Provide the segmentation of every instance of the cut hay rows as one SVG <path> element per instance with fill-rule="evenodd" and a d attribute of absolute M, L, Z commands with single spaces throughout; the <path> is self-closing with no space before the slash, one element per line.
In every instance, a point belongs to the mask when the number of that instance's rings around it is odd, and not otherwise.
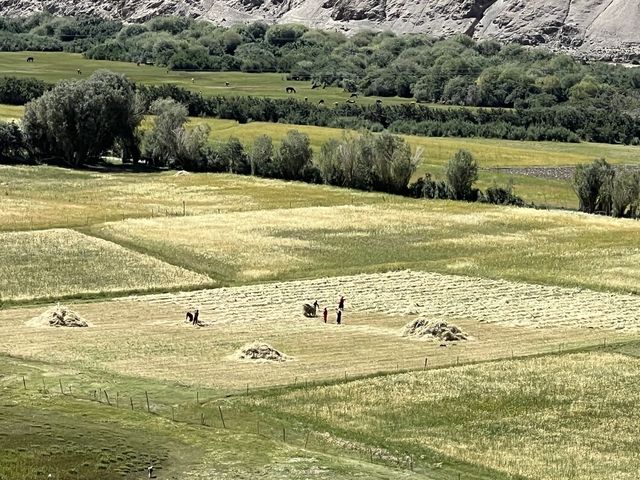
<path fill-rule="evenodd" d="M 187 309 L 199 306 L 203 317 L 220 323 L 236 322 L 275 321 L 301 317 L 302 302 L 318 300 L 322 308 L 326 305 L 335 310 L 340 293 L 344 293 L 347 299 L 346 322 L 351 311 L 384 313 L 393 316 L 421 316 L 429 318 L 467 319 L 485 323 L 496 323 L 545 329 L 557 327 L 572 328 L 598 328 L 636 332 L 640 331 L 640 296 L 598 292 L 585 289 L 548 286 L 406 270 L 381 274 L 370 274 L 197 291 L 184 293 L 129 297 L 130 300 L 158 305 L 174 305 Z"/>

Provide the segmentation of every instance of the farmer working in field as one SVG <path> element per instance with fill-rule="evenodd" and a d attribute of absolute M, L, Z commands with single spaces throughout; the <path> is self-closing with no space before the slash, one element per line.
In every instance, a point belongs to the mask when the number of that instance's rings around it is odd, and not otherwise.
<path fill-rule="evenodd" d="M 336 321 L 337 325 L 341 325 L 342 317 L 342 311 L 341 309 L 337 309 L 337 314 Z"/>
<path fill-rule="evenodd" d="M 328 309 L 326 306 L 323 311 L 323 319 L 325 324 L 327 323 L 328 313 Z"/>
<path fill-rule="evenodd" d="M 345 298 L 344 296 L 341 296 L 339 302 L 338 309 L 340 310 L 344 310 Z"/>

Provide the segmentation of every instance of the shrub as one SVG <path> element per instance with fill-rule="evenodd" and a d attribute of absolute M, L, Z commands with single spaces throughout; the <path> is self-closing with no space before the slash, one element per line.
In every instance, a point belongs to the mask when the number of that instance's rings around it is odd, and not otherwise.
<path fill-rule="evenodd" d="M 473 185 L 478 179 L 478 166 L 472 154 L 466 150 L 459 150 L 448 163 L 445 170 L 446 182 L 449 190 L 453 199 L 460 200 L 475 201 L 477 198 L 477 190 L 473 190 Z"/>
<path fill-rule="evenodd" d="M 313 154 L 311 149 L 309 136 L 296 130 L 290 130 L 283 139 L 275 158 L 276 170 L 278 173 L 279 178 L 290 180 L 300 180 L 303 176 L 303 172 L 310 166 Z"/>
<path fill-rule="evenodd" d="M 16 123 L 12 122 L 0 122 L 0 164 L 21 163 L 28 161 L 28 147 L 22 131 Z"/>

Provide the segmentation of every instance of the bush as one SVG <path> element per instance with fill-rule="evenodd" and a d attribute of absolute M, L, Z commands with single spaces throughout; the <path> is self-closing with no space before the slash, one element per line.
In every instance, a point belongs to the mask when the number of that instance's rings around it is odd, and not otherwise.
<path fill-rule="evenodd" d="M 4 164 L 23 163 L 27 162 L 29 158 L 28 153 L 28 147 L 22 131 L 16 123 L 12 122 L 0 122 L 0 164 Z"/>
<path fill-rule="evenodd" d="M 478 166 L 472 154 L 466 150 L 459 150 L 448 163 L 445 170 L 446 182 L 451 195 L 452 199 L 459 200 L 475 201 L 477 198 L 477 190 L 473 190 L 473 185 L 478 179 Z"/>
<path fill-rule="evenodd" d="M 572 185 L 579 200 L 579 209 L 586 213 L 593 213 L 597 210 L 603 211 L 608 214 L 611 210 L 610 203 L 610 187 L 608 184 L 613 180 L 614 172 L 613 168 L 603 159 L 598 159 L 587 165 L 583 164 L 577 165 L 573 175 Z"/>
<path fill-rule="evenodd" d="M 484 201 L 491 204 L 500 205 L 510 205 L 522 207 L 526 205 L 523 199 L 513 194 L 511 186 L 505 187 L 492 186 L 488 188 L 484 195 Z"/>
<path fill-rule="evenodd" d="M 274 163 L 274 151 L 272 139 L 266 135 L 262 135 L 255 138 L 250 154 L 251 174 L 264 177 L 273 177 L 277 176 L 277 169 Z"/>
<path fill-rule="evenodd" d="M 275 159 L 276 170 L 279 178 L 290 180 L 300 180 L 303 176 L 303 172 L 310 167 L 313 155 L 308 135 L 301 133 L 296 130 L 291 130 L 286 134 L 281 143 Z"/>
<path fill-rule="evenodd" d="M 251 166 L 249 157 L 245 152 L 242 143 L 236 138 L 232 137 L 218 148 L 218 156 L 222 164 L 226 165 L 229 173 L 242 174 L 249 174 L 251 171 Z"/>
<path fill-rule="evenodd" d="M 42 81 L 36 79 L 30 78 L 2 77 L 0 80 L 0 103 L 15 105 L 23 105 L 43 95 L 45 91 L 49 89 L 49 85 Z"/>

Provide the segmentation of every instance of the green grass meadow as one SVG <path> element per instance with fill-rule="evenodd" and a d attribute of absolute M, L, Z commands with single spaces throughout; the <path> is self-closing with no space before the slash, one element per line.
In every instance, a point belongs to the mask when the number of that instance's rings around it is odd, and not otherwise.
<path fill-rule="evenodd" d="M 192 91 L 201 93 L 206 96 L 229 96 L 246 95 L 279 98 L 293 96 L 301 100 L 307 97 L 310 102 L 317 102 L 322 99 L 330 106 L 335 102 L 344 103 L 351 95 L 336 87 L 330 87 L 311 90 L 311 82 L 287 81 L 285 73 L 204 72 L 173 71 L 158 67 L 125 62 L 117 62 L 87 59 L 80 54 L 57 52 L 0 52 L 0 70 L 3 74 L 21 77 L 33 77 L 52 83 L 65 79 L 86 78 L 97 70 L 105 69 L 124 74 L 133 81 L 151 85 L 174 84 Z M 384 103 L 406 103 L 412 101 L 405 98 L 383 98 Z M 361 97 L 358 101 L 364 104 L 374 104 L 376 97 Z M 287 94 L 285 90 L 287 86 L 293 86 L 297 92 L 293 95 Z M 34 56 L 35 62 L 26 63 L 27 56 Z M 230 82 L 230 86 L 226 88 L 226 82 Z M 79 68 L 82 74 L 76 73 Z"/>
<path fill-rule="evenodd" d="M 384 194 L 244 176 L 164 171 L 110 164 L 80 171 L 48 166 L 0 166 L 0 386 L 0 480 L 143 480 L 152 464 L 158 480 L 334 480 L 636 480 L 640 466 L 637 425 L 640 420 L 640 317 L 633 314 L 640 290 L 640 222 L 565 211 L 412 199 Z M 574 209 L 578 204 L 569 182 L 504 173 L 496 168 L 572 166 L 602 157 L 615 164 L 639 164 L 639 147 L 406 136 L 412 148 L 424 151 L 416 177 L 428 172 L 441 179 L 447 162 L 459 148 L 471 150 L 482 169 L 477 187 L 512 184 L 516 194 L 538 205 Z M 0 72 L 54 82 L 64 78 L 83 78 L 104 67 L 146 84 L 174 83 L 207 95 L 257 95 L 282 98 L 287 84 L 298 88 L 297 98 L 343 102 L 347 94 L 336 88 L 312 91 L 308 82 L 288 82 L 279 74 L 179 72 L 128 63 L 92 61 L 75 54 L 35 52 L 35 63 L 26 63 L 27 52 L 0 53 Z M 315 152 L 328 139 L 346 134 L 340 129 L 198 118 L 190 121 L 209 125 L 213 144 L 235 136 L 248 146 L 259 135 L 271 135 L 277 145 L 292 128 L 308 134 Z M 433 312 L 469 333 L 469 341 L 444 343 L 437 338 L 408 338 L 400 332 L 423 312 Z M 347 294 L 344 326 L 302 316 L 302 303 L 317 295 L 323 303 Z M 37 316 L 60 301 L 87 318 L 89 328 L 53 328 Z M 239 360 L 237 348 L 254 341 L 267 342 L 291 355 L 283 362 Z M 24 108 L 0 105 L 0 120 L 20 120 Z M 184 323 L 186 309 L 201 308 L 202 328 Z"/>

